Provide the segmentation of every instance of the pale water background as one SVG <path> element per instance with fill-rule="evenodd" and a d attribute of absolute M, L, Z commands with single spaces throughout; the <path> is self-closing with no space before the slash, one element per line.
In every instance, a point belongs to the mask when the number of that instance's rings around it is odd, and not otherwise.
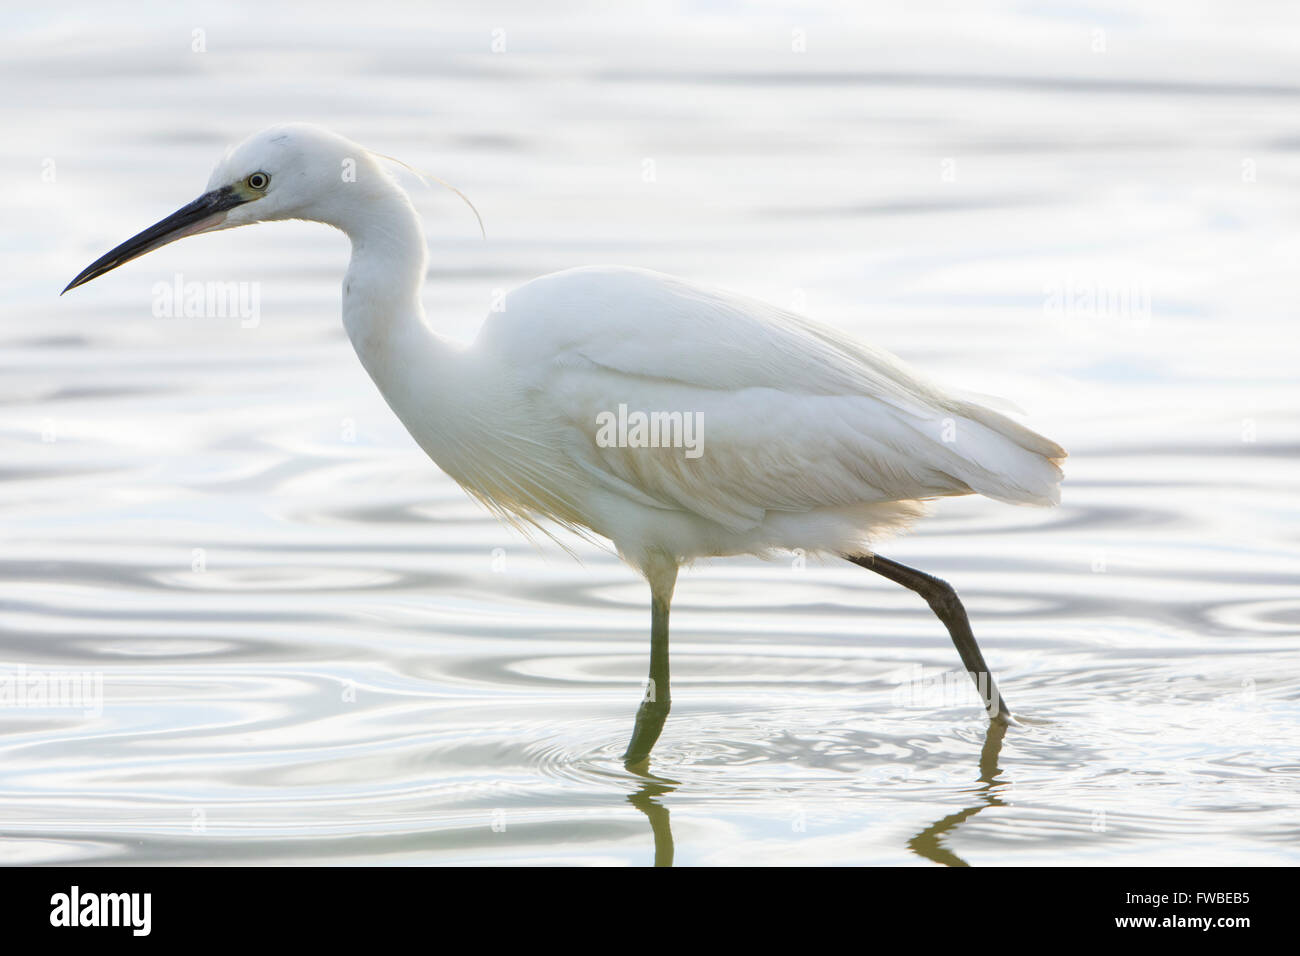
<path fill-rule="evenodd" d="M 409 12 L 380 3 L 302 6 L 145 4 L 6 7 L 0 51 L 4 278 L 0 350 L 0 677 L 77 672 L 103 681 L 102 713 L 10 701 L 0 709 L 0 862 L 647 863 L 675 863 L 1293 864 L 1300 860 L 1300 597 L 1296 268 L 1300 257 L 1300 16 L 1280 3 L 898 4 L 905 9 L 717 3 L 535 6 L 524 2 Z M 433 250 L 425 303 L 442 331 L 469 338 L 498 291 L 550 270 L 599 261 L 647 266 L 773 300 L 873 340 L 951 385 L 1008 397 L 1071 452 L 1062 507 L 1050 512 L 961 499 L 882 552 L 952 580 L 1012 707 L 1031 721 L 992 742 L 965 682 L 942 626 L 915 596 L 848 565 L 731 559 L 684 573 L 673 612 L 674 709 L 646 780 L 620 766 L 649 653 L 646 586 L 601 549 L 528 544 L 473 505 L 409 440 L 353 357 L 337 316 L 347 241 L 324 228 L 291 223 L 183 241 L 59 299 L 60 288 L 94 257 L 197 195 L 225 144 L 288 118 L 318 121 L 457 183 L 485 215 L 488 243 L 455 197 L 418 188 Z M 154 317 L 154 286 L 183 279 L 256 283 L 260 320 Z"/>

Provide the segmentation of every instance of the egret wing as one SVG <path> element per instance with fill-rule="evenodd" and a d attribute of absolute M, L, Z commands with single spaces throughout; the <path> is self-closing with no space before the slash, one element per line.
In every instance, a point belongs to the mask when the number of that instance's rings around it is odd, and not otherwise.
<path fill-rule="evenodd" d="M 979 492 L 1003 501 L 1054 503 L 1064 449 L 995 411 L 948 395 L 891 356 L 782 309 L 644 270 L 595 266 L 542 277 L 509 294 L 503 312 L 484 327 L 483 339 L 493 347 L 513 351 L 517 363 L 529 369 L 524 387 L 528 400 L 549 418 L 567 424 L 568 451 L 582 470 L 604 485 L 663 507 L 685 509 L 737 531 L 756 526 L 770 510 L 790 512 Z"/>

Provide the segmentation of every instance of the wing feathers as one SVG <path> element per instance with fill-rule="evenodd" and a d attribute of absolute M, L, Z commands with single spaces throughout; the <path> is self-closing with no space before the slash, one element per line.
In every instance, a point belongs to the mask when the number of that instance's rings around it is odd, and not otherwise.
<path fill-rule="evenodd" d="M 593 481 L 643 504 L 692 512 L 736 532 L 754 527 L 772 513 L 795 513 L 978 492 L 1008 502 L 1050 504 L 1058 500 L 1063 448 L 993 409 L 943 393 L 890 355 L 785 311 L 642 270 L 601 267 L 548 275 L 509 294 L 505 311 L 485 328 L 482 338 L 529 372 L 528 393 L 538 412 L 564 428 L 568 454 Z M 702 423 L 701 454 L 691 458 L 682 447 L 604 447 L 596 441 L 598 416 L 622 405 L 632 410 L 698 414 Z"/>

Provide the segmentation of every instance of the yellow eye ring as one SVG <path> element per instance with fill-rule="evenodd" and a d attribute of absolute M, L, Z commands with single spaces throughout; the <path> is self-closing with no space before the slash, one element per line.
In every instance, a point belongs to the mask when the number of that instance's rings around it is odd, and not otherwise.
<path fill-rule="evenodd" d="M 262 191 L 269 187 L 270 175 L 260 171 L 250 174 L 245 181 L 246 185 L 255 190 Z"/>

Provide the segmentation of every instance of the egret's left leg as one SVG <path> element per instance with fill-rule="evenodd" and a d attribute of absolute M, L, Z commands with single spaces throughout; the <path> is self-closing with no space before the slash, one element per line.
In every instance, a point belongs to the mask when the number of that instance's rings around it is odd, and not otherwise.
<path fill-rule="evenodd" d="M 637 712 L 632 738 L 623 757 L 624 764 L 629 767 L 639 763 L 647 758 L 659 737 L 671 707 L 669 683 L 669 613 L 677 572 L 677 564 L 663 557 L 647 567 L 647 577 L 650 583 L 652 595 L 651 606 L 651 650 L 649 676 L 644 696 Z"/>
<path fill-rule="evenodd" d="M 652 597 L 652 627 L 649 677 L 643 698 L 636 715 L 633 735 L 623 758 L 625 765 L 632 766 L 647 758 L 658 739 L 670 710 L 668 632 L 669 603 Z"/>

